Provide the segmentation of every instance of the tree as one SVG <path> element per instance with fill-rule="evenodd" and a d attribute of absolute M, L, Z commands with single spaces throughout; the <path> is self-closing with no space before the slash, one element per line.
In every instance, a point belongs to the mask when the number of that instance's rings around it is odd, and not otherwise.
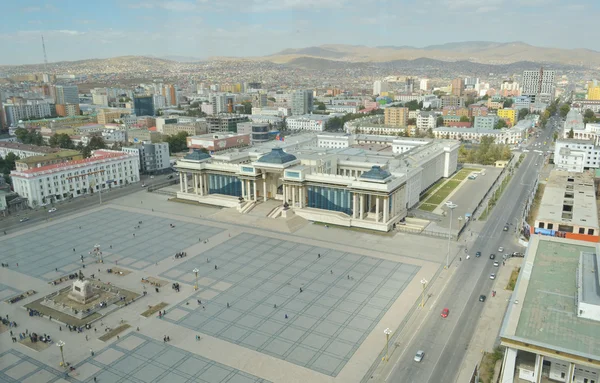
<path fill-rule="evenodd" d="M 465 103 L 465 107 L 469 107 L 471 105 L 475 103 L 475 99 L 472 96 L 468 96 L 464 103 Z"/>
<path fill-rule="evenodd" d="M 418 109 L 419 109 L 419 102 L 416 100 L 412 100 L 407 102 L 404 104 L 404 107 L 407 107 L 410 111 L 414 111 Z"/>
<path fill-rule="evenodd" d="M 568 104 L 564 104 L 560 106 L 559 111 L 561 117 L 564 118 L 566 117 L 570 110 L 570 106 Z"/>
<path fill-rule="evenodd" d="M 568 138 L 573 138 L 574 136 L 574 132 L 572 127 L 568 133 Z"/>
<path fill-rule="evenodd" d="M 583 115 L 585 124 L 590 123 L 594 123 L 599 121 L 598 117 L 597 119 L 595 115 L 595 114 L 592 110 L 588 109 L 586 109 Z"/>
<path fill-rule="evenodd" d="M 553 141 L 556 141 L 558 137 L 558 133 L 556 132 L 554 132 L 553 135 Z"/>
<path fill-rule="evenodd" d="M 504 101 L 503 106 L 505 108 L 510 108 L 513 104 L 513 100 L 509 98 Z"/>
<path fill-rule="evenodd" d="M 73 149 L 75 146 L 72 141 L 69 135 L 65 133 L 57 133 L 53 135 L 52 135 L 49 140 L 49 145 L 53 147 L 59 147 L 63 149 Z"/>
<path fill-rule="evenodd" d="M 344 123 L 340 117 L 333 117 L 327 121 L 325 128 L 326 131 L 337 131 L 342 129 Z"/>
<path fill-rule="evenodd" d="M 314 104 L 318 107 L 316 109 L 321 111 L 325 111 L 326 109 L 326 105 L 322 102 L 317 102 Z"/>
<path fill-rule="evenodd" d="M 430 127 L 427 131 L 427 132 L 426 136 L 430 138 L 434 138 L 435 136 L 433 132 L 433 129 L 431 128 Z"/>
<path fill-rule="evenodd" d="M 527 108 L 523 108 L 519 110 L 518 115 L 518 120 L 522 120 L 523 119 L 529 114 L 529 110 Z"/>
<path fill-rule="evenodd" d="M 244 114 L 252 114 L 252 102 L 250 101 L 246 101 L 242 102 L 242 104 L 244 107 Z"/>
<path fill-rule="evenodd" d="M 436 127 L 439 127 L 444 126 L 444 121 L 443 116 L 438 116 L 436 120 Z"/>
<path fill-rule="evenodd" d="M 501 129 L 507 127 L 507 123 L 506 122 L 504 119 L 499 119 L 494 128 L 495 129 Z"/>
<path fill-rule="evenodd" d="M 25 144 L 36 145 L 40 146 L 44 145 L 44 139 L 38 131 L 21 128 L 15 129 L 15 134 L 17 138 L 21 143 Z"/>
<path fill-rule="evenodd" d="M 470 122 L 470 120 L 468 116 L 461 116 L 459 121 L 462 122 Z"/>
<path fill-rule="evenodd" d="M 409 118 L 407 121 L 407 125 L 416 125 L 416 118 Z"/>
<path fill-rule="evenodd" d="M 104 149 L 107 147 L 103 138 L 99 136 L 92 136 L 87 146 L 91 151 L 95 150 Z"/>
<path fill-rule="evenodd" d="M 276 102 L 276 99 L 273 97 L 268 97 L 268 100 L 274 102 Z"/>
<path fill-rule="evenodd" d="M 165 140 L 163 140 L 169 144 L 169 148 L 170 154 L 175 153 L 182 152 L 187 149 L 187 137 L 189 135 L 185 132 L 179 132 L 178 134 L 167 136 Z"/>

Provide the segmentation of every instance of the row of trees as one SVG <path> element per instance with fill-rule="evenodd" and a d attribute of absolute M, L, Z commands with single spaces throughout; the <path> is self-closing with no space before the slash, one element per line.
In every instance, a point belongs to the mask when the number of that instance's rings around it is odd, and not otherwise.
<path fill-rule="evenodd" d="M 83 157 L 87 158 L 91 156 L 92 151 L 107 148 L 107 146 L 103 138 L 99 136 L 92 136 L 88 144 L 84 145 L 80 141 L 76 146 L 67 133 L 58 133 L 51 136 L 47 145 L 39 131 L 30 130 L 21 128 L 15 130 L 15 135 L 20 142 L 33 145 L 44 146 L 58 147 L 62 149 L 68 149 L 77 150 L 82 153 Z M 116 143 L 110 148 L 116 150 L 120 150 L 121 146 L 119 143 Z"/>
<path fill-rule="evenodd" d="M 463 144 L 459 149 L 459 162 L 464 163 L 473 163 L 485 165 L 491 165 L 500 160 L 509 160 L 512 155 L 510 149 L 507 145 L 494 143 L 494 138 L 486 136 L 481 139 L 480 144 L 476 147 L 468 149 Z"/>
<path fill-rule="evenodd" d="M 342 130 L 346 122 L 365 117 L 371 115 L 383 114 L 383 109 L 377 109 L 372 111 L 368 114 L 357 113 L 353 114 L 354 113 L 347 114 L 341 117 L 334 117 L 328 120 L 325 129 L 327 131 L 337 131 Z"/>

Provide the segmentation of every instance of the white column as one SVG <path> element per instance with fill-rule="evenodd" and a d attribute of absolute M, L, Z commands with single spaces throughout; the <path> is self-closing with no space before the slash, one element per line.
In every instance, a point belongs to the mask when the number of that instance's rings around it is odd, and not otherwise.
<path fill-rule="evenodd" d="M 202 174 L 199 175 L 200 189 L 200 195 L 203 196 L 204 196 L 205 189 L 204 188 L 204 175 Z"/>
<path fill-rule="evenodd" d="M 516 364 L 517 350 L 512 348 L 506 348 L 504 357 L 502 370 L 501 375 L 501 382 L 506 383 L 514 383 L 514 379 L 515 371 Z"/>
<path fill-rule="evenodd" d="M 292 185 L 291 187 L 292 201 L 292 206 L 295 207 L 296 199 L 296 194 L 295 192 L 296 186 Z"/>
<path fill-rule="evenodd" d="M 185 173 L 184 178 L 184 190 L 185 188 L 184 192 L 187 193 L 188 191 L 188 178 L 187 173 Z"/>
<path fill-rule="evenodd" d="M 266 177 L 263 177 L 263 192 L 264 194 L 263 198 L 266 203 L 267 200 L 267 186 Z"/>
<path fill-rule="evenodd" d="M 357 194 L 355 193 L 353 193 L 353 217 L 354 219 L 357 218 Z"/>
<path fill-rule="evenodd" d="M 542 378 L 542 372 L 544 356 L 539 354 L 536 354 L 534 377 L 536 383 L 540 383 Z"/>
<path fill-rule="evenodd" d="M 247 199 L 246 197 L 245 190 L 246 190 L 245 187 L 245 180 L 241 180 L 242 196 L 242 198 Z"/>
<path fill-rule="evenodd" d="M 180 192 L 181 192 L 185 191 L 183 189 L 184 184 L 183 181 L 183 173 L 181 172 L 179 173 L 180 183 Z"/>
<path fill-rule="evenodd" d="M 283 199 L 284 203 L 287 202 L 287 185 L 283 184 L 282 191 L 283 195 Z"/>
<path fill-rule="evenodd" d="M 376 213 L 375 211 L 376 217 L 376 222 L 379 222 L 380 218 L 379 219 L 380 209 L 380 198 L 379 196 L 375 196 L 376 202 Z"/>
<path fill-rule="evenodd" d="M 305 199 L 304 198 L 304 189 L 301 185 L 299 188 L 299 190 L 300 208 L 303 208 L 304 206 Z"/>
<path fill-rule="evenodd" d="M 254 200 L 256 203 L 257 199 L 257 183 L 255 179 L 254 181 L 251 182 L 253 182 L 254 190 Z"/>
<path fill-rule="evenodd" d="M 363 220 L 364 218 L 364 194 L 361 194 L 360 197 L 360 206 L 359 215 L 359 219 Z"/>
<path fill-rule="evenodd" d="M 566 378 L 565 382 L 569 382 L 567 383 L 573 382 L 574 378 L 575 370 L 575 365 L 574 363 L 570 363 L 569 365 L 568 372 L 565 378 Z"/>
<path fill-rule="evenodd" d="M 251 183 L 250 185 L 250 180 L 246 180 L 246 184 L 248 200 L 252 199 L 252 193 L 250 187 Z"/>
<path fill-rule="evenodd" d="M 194 192 L 197 196 L 198 194 L 198 174 L 194 173 L 193 176 L 194 188 Z"/>
<path fill-rule="evenodd" d="M 385 197 L 383 200 L 383 222 L 386 223 L 388 222 L 389 218 L 389 197 Z"/>

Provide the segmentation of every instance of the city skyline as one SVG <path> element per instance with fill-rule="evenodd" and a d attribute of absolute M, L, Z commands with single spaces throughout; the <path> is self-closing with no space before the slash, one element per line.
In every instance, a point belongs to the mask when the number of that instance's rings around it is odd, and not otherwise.
<path fill-rule="evenodd" d="M 162 57 L 181 56 L 205 59 L 214 56 L 228 56 L 245 57 L 271 55 L 288 48 L 299 48 L 327 44 L 345 44 L 375 46 L 412 46 L 419 47 L 461 41 L 522 41 L 531 45 L 558 48 L 585 48 L 600 51 L 600 43 L 580 37 L 593 34 L 594 18 L 600 14 L 600 5 L 590 0 L 584 0 L 574 3 L 561 0 L 492 0 L 482 4 L 477 0 L 429 0 L 425 1 L 345 0 L 318 1 L 314 0 L 255 0 L 247 2 L 211 3 L 205 0 L 94 2 L 84 6 L 72 0 L 45 2 L 35 0 L 5 5 L 5 14 L 12 15 L 0 27 L 0 43 L 4 53 L 0 65 L 40 64 L 44 61 L 40 36 L 45 36 L 48 62 L 66 61 L 134 55 Z M 506 20 L 511 20 L 512 28 L 506 28 Z M 527 36 L 522 35 L 525 25 L 528 32 Z"/>

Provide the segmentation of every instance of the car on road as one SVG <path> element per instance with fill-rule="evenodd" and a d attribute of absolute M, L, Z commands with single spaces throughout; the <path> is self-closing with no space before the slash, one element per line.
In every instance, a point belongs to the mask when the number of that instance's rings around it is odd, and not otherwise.
<path fill-rule="evenodd" d="M 538 166 L 538 163 L 535 163 L 535 166 Z"/>
<path fill-rule="evenodd" d="M 494 261 L 493 264 L 494 267 L 499 267 L 499 262 L 498 261 Z"/>
<path fill-rule="evenodd" d="M 172 179 L 175 177 L 172 175 L 170 175 L 166 178 L 168 179 Z"/>
<path fill-rule="evenodd" d="M 504 251 L 504 249 L 501 245 L 498 249 L 498 253 L 499 251 L 500 253 Z"/>
<path fill-rule="evenodd" d="M 493 254 L 490 254 L 490 259 L 493 259 L 491 260 L 495 259 L 495 254 L 491 253 Z"/>
<path fill-rule="evenodd" d="M 413 360 L 416 362 L 421 362 L 424 357 L 424 351 L 420 350 L 418 350 Z"/>
<path fill-rule="evenodd" d="M 447 318 L 449 314 L 449 310 L 448 308 L 444 308 L 441 313 L 441 317 L 443 318 Z"/>
<path fill-rule="evenodd" d="M 478 257 L 482 256 L 481 255 L 481 251 L 477 251 L 475 256 Z"/>
<path fill-rule="evenodd" d="M 25 222 L 29 220 L 29 218 L 27 217 L 23 217 L 25 218 L 22 218 L 18 221 L 21 222 Z"/>
<path fill-rule="evenodd" d="M 57 211 L 57 208 L 52 208 L 47 211 L 50 213 L 52 213 Z"/>
<path fill-rule="evenodd" d="M 146 187 L 146 184 L 142 184 L 141 187 L 144 188 Z"/>
<path fill-rule="evenodd" d="M 480 295 L 479 300 L 481 302 L 485 302 L 486 298 L 486 295 Z"/>
<path fill-rule="evenodd" d="M 496 274 L 495 273 L 491 273 L 490 275 L 490 279 L 495 280 L 496 276 Z"/>
<path fill-rule="evenodd" d="M 509 230 L 509 226 L 507 225 L 505 225 L 503 229 L 503 231 L 508 231 Z"/>
<path fill-rule="evenodd" d="M 524 253 L 519 252 L 515 252 L 511 255 L 514 257 L 524 257 Z"/>

